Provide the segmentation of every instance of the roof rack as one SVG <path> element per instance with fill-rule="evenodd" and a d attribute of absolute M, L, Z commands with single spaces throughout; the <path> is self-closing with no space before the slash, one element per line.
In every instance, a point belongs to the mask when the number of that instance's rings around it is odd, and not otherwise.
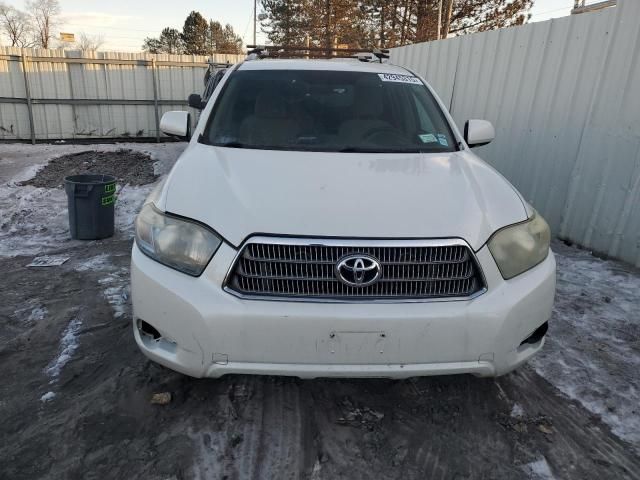
<path fill-rule="evenodd" d="M 210 59 L 206 61 L 208 65 L 213 68 L 228 68 L 232 66 L 232 65 L 227 59 L 227 62 L 214 62 L 214 61 Z"/>
<path fill-rule="evenodd" d="M 382 63 L 383 59 L 389 59 L 389 50 L 376 48 L 371 49 L 355 48 L 327 48 L 321 47 L 299 46 L 261 45 L 247 45 L 248 50 L 247 54 L 249 59 L 277 58 L 353 58 L 365 62 L 372 61 L 374 56 Z"/>

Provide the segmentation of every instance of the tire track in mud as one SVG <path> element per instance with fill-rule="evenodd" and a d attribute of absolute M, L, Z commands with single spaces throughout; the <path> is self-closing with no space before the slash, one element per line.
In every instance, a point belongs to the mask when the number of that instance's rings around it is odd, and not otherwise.
<path fill-rule="evenodd" d="M 260 451 L 257 469 L 253 478 L 264 479 L 272 479 L 276 475 L 283 479 L 296 479 L 301 469 L 300 454 L 303 433 L 302 428 L 299 395 L 299 389 L 294 379 L 271 378 L 263 383 L 266 400 L 264 404 L 260 434 Z"/>
<path fill-rule="evenodd" d="M 247 377 L 239 377 L 239 384 L 246 394 L 244 398 L 245 404 L 241 403 L 242 397 L 234 395 L 232 402 L 242 419 L 240 425 L 233 430 L 239 430 L 242 440 L 235 458 L 236 462 L 226 464 L 226 473 L 231 479 L 256 478 L 257 464 L 261 449 L 261 434 L 264 411 L 264 392 L 262 379 Z"/>
<path fill-rule="evenodd" d="M 246 479 L 299 478 L 302 467 L 303 424 L 299 390 L 295 379 L 271 377 L 240 377 L 242 381 L 241 385 L 249 391 L 235 403 L 246 402 L 237 408 L 240 418 L 244 425 L 241 429 L 241 441 L 235 456 L 237 463 L 226 465 L 231 478 Z"/>
<path fill-rule="evenodd" d="M 245 479 L 300 478 L 303 467 L 303 417 L 298 387 L 295 379 L 271 377 L 231 376 L 216 380 L 202 380 L 202 382 L 216 383 L 224 392 L 218 398 L 219 425 L 190 435 L 198 451 L 193 467 L 193 476 L 198 479 L 213 478 Z M 208 446 L 204 449 L 200 444 L 206 434 Z"/>
<path fill-rule="evenodd" d="M 561 394 L 549 383 L 529 368 L 523 368 L 506 377 L 507 381 L 501 381 L 510 397 L 517 397 L 519 403 L 523 405 L 525 411 L 543 412 L 553 418 L 553 441 L 539 442 L 540 449 L 551 465 L 562 478 L 594 478 L 640 479 L 640 459 L 635 453 L 632 446 L 614 436 L 607 425 L 576 402 L 570 400 Z M 562 443 L 562 448 L 557 448 L 558 443 Z"/>
<path fill-rule="evenodd" d="M 578 405 L 573 405 L 535 373 L 525 368 L 519 372 L 496 380 L 461 376 L 457 377 L 427 378 L 399 382 L 377 381 L 323 381 L 305 382 L 302 388 L 309 387 L 316 405 L 315 428 L 318 438 L 317 446 L 319 458 L 323 459 L 313 478 L 369 478 L 373 475 L 383 478 L 530 478 L 532 465 L 538 463 L 545 465 L 559 478 L 573 479 L 610 478 L 613 470 L 616 478 L 625 479 L 639 478 L 640 461 L 629 446 L 612 435 L 605 426 Z M 359 413 L 343 423 L 345 398 L 349 409 L 358 412 L 374 409 L 384 413 L 384 419 L 378 421 L 364 418 Z M 524 407 L 525 415 L 515 419 L 511 413 L 516 402 Z"/>

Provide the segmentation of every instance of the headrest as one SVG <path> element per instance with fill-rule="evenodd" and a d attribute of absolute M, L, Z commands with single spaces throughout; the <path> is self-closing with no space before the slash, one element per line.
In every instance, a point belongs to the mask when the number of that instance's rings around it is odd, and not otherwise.
<path fill-rule="evenodd" d="M 381 88 L 377 85 L 367 84 L 365 85 L 357 85 L 356 89 L 354 111 L 356 117 L 365 118 L 378 118 L 382 116 L 384 109 Z"/>
<path fill-rule="evenodd" d="M 265 118 L 283 118 L 287 116 L 287 110 L 285 100 L 283 96 L 275 91 L 271 90 L 263 90 L 258 95 L 256 99 L 254 111 L 255 116 Z"/>

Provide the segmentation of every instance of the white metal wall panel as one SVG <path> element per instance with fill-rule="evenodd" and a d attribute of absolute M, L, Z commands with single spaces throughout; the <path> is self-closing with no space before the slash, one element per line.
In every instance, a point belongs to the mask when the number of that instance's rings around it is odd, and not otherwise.
<path fill-rule="evenodd" d="M 453 39 L 407 46 L 393 49 L 393 61 L 398 64 L 406 66 L 418 74 L 423 76 L 428 75 L 429 84 L 434 88 L 445 104 L 449 106 L 451 101 L 457 64 L 458 49 L 463 37 L 457 37 Z"/>
<path fill-rule="evenodd" d="M 0 103 L 0 139 L 29 138 L 30 131 L 29 127 L 28 110 L 26 105 L 11 103 Z M 22 66 L 19 62 L 0 59 L 0 97 L 15 98 L 24 98 L 26 94 Z M 0 47 L 0 55 L 15 55 L 20 53 L 20 49 L 8 47 Z"/>
<path fill-rule="evenodd" d="M 597 93 L 593 96 L 579 151 L 566 209 L 561 234 L 578 239 L 597 250 L 627 259 L 640 266 L 640 205 L 638 201 L 640 176 L 640 66 L 638 62 L 640 51 L 640 2 L 626 0 L 618 8 L 616 21 L 608 33 L 607 50 L 597 87 Z"/>
<path fill-rule="evenodd" d="M 486 118 L 494 123 L 498 135 L 492 144 L 478 149 L 478 154 L 504 174 L 547 219 L 556 234 L 602 253 L 620 258 L 640 266 L 640 87 L 640 1 L 621 0 L 616 7 L 596 12 L 423 44 L 392 49 L 392 60 L 423 75 L 451 108 L 451 113 L 461 128 L 468 118 Z"/>
<path fill-rule="evenodd" d="M 192 63 L 205 63 L 209 57 L 185 55 L 151 55 L 143 53 L 103 52 L 88 52 L 0 47 L 0 57 L 10 55 L 12 59 L 0 58 L 0 140 L 27 139 L 31 137 L 27 104 L 11 102 L 5 99 L 26 99 L 23 63 L 18 56 L 64 58 L 85 58 L 181 62 L 187 64 L 183 66 L 156 66 L 156 82 L 158 101 L 176 101 L 175 109 L 185 109 L 184 102 L 191 93 L 203 91 L 203 78 L 206 68 Z M 34 62 L 26 61 L 31 97 L 35 100 L 143 100 L 154 101 L 153 65 L 81 64 L 41 61 Z M 143 105 L 82 105 L 33 103 L 33 112 L 36 140 L 50 140 L 64 138 L 117 137 L 153 137 L 157 135 L 154 103 Z M 236 63 L 245 57 L 238 55 L 214 55 L 212 61 Z M 160 114 L 168 109 L 168 105 L 160 105 Z"/>

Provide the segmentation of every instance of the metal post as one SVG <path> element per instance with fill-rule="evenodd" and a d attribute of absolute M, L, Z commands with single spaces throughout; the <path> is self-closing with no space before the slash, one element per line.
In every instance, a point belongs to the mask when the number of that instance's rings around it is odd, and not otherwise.
<path fill-rule="evenodd" d="M 438 17 L 437 36 L 437 40 L 441 39 L 442 19 L 442 0 L 440 0 L 439 3 Z"/>
<path fill-rule="evenodd" d="M 28 114 L 30 127 L 30 131 L 31 143 L 35 145 L 36 141 L 36 134 L 34 124 L 33 111 L 32 98 L 31 100 L 30 88 L 27 69 L 26 51 L 24 48 L 22 51 L 22 62 L 24 78 L 26 99 L 27 99 Z"/>
<path fill-rule="evenodd" d="M 158 96 L 157 73 L 157 69 L 155 57 L 151 60 L 152 72 L 153 85 L 154 105 L 155 120 L 156 130 L 156 142 L 159 143 L 160 141 L 160 122 L 159 111 Z"/>
<path fill-rule="evenodd" d="M 254 0 L 253 22 L 254 23 L 253 28 L 253 45 L 256 45 L 257 23 L 257 0 Z"/>
<path fill-rule="evenodd" d="M 68 75 L 69 86 L 70 96 L 71 100 L 75 100 L 75 96 L 72 77 L 72 64 L 65 64 Z M 75 103 L 70 106 L 72 110 L 73 130 L 73 137 L 75 138 L 78 131 L 77 115 Z M 64 52 L 65 56 L 71 52 Z M 82 65 L 81 63 L 79 70 L 83 69 Z"/>

